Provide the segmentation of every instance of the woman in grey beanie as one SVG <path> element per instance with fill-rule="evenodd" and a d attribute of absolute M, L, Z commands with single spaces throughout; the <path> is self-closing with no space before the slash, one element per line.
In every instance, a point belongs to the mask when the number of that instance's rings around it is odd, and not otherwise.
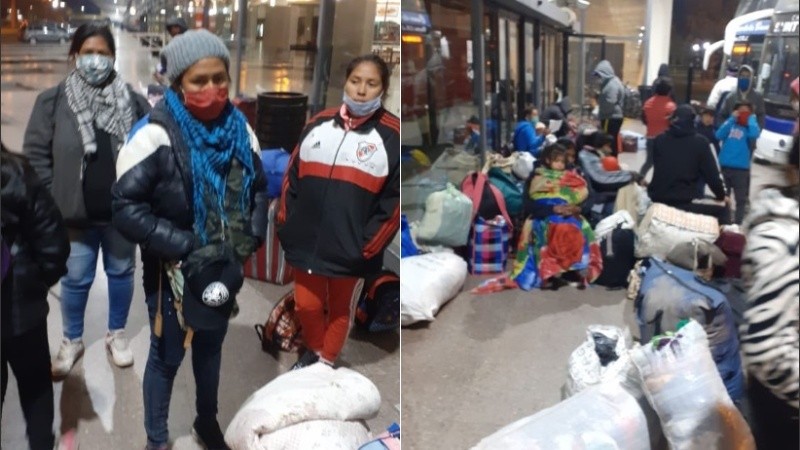
<path fill-rule="evenodd" d="M 198 29 L 176 36 L 162 51 L 162 60 L 170 87 L 147 119 L 137 123 L 120 155 L 117 165 L 117 181 L 113 188 L 113 224 L 125 237 L 141 245 L 144 274 L 144 286 L 151 327 L 151 345 L 143 382 L 147 450 L 169 448 L 167 419 L 173 382 L 188 345 L 192 345 L 192 364 L 195 377 L 197 415 L 192 430 L 193 436 L 207 449 L 228 449 L 216 418 L 222 347 L 229 319 L 236 309 L 235 297 L 242 281 L 242 264 L 259 246 L 266 230 L 267 201 L 258 141 L 243 115 L 228 101 L 230 55 L 223 42 L 207 30 Z"/>

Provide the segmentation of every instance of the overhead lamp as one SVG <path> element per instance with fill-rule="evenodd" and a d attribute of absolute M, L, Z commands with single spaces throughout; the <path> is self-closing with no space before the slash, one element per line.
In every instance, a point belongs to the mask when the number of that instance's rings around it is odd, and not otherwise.
<path fill-rule="evenodd" d="M 577 6 L 582 9 L 586 9 L 587 8 L 591 5 L 590 1 L 586 0 L 577 0 Z"/>
<path fill-rule="evenodd" d="M 694 52 L 698 52 L 700 49 L 701 48 L 699 44 L 696 43 L 691 46 L 693 47 L 691 47 Z"/>

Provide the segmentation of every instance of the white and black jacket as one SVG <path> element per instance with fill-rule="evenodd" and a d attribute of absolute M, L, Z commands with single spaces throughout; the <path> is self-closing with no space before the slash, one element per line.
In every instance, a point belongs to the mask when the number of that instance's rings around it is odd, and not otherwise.
<path fill-rule="evenodd" d="M 382 264 L 382 253 L 399 228 L 400 210 L 400 148 L 399 119 L 384 109 L 380 109 L 364 123 L 347 132 L 338 108 L 325 110 L 310 120 L 293 152 L 283 184 L 278 222 L 281 226 L 278 235 L 289 263 L 299 270 L 326 276 L 352 276 L 361 277 L 380 271 Z"/>
<path fill-rule="evenodd" d="M 779 398 L 795 408 L 799 406 L 800 377 L 800 350 L 798 332 L 798 316 L 800 312 L 800 267 L 798 261 L 798 239 L 800 235 L 800 216 L 797 196 L 799 188 L 795 187 L 790 197 L 785 195 L 791 188 L 777 189 L 767 188 L 759 194 L 745 223 L 747 229 L 747 242 L 743 257 L 742 274 L 746 283 L 747 301 L 741 343 L 746 365 L 750 373 Z"/>

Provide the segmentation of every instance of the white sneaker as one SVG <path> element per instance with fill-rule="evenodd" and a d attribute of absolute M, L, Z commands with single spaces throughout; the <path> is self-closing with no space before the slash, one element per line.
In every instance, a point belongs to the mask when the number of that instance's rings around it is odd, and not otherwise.
<path fill-rule="evenodd" d="M 132 365 L 134 361 L 132 352 L 129 347 L 129 342 L 125 335 L 124 330 L 120 329 L 121 330 L 109 331 L 105 339 L 106 347 L 111 354 L 115 365 L 119 367 L 127 367 Z"/>
<path fill-rule="evenodd" d="M 74 364 L 84 353 L 84 345 L 81 338 L 70 340 L 65 337 L 62 341 L 60 348 L 56 357 L 51 364 L 51 373 L 53 377 L 58 378 L 67 376 L 71 370 Z"/>

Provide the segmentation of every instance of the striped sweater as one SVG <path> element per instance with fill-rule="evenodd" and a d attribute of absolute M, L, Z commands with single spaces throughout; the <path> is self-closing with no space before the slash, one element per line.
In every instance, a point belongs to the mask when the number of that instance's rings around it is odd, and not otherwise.
<path fill-rule="evenodd" d="M 364 122 L 355 124 L 354 128 L 347 130 L 339 108 L 325 110 L 311 119 L 302 134 L 290 160 L 282 188 L 281 205 L 278 215 L 279 237 L 289 263 L 297 269 L 326 276 L 353 276 L 362 277 L 379 271 L 382 266 L 382 253 L 399 228 L 400 210 L 400 150 L 399 119 L 381 108 Z"/>
<path fill-rule="evenodd" d="M 786 197 L 776 189 L 764 189 L 753 204 L 751 214 L 747 219 L 748 239 L 743 258 L 742 272 L 746 283 L 748 305 L 745 314 L 745 323 L 742 328 L 742 349 L 749 372 L 776 395 L 794 408 L 798 408 L 800 362 L 798 325 L 800 310 L 800 277 L 798 260 L 799 216 L 797 199 Z"/>

